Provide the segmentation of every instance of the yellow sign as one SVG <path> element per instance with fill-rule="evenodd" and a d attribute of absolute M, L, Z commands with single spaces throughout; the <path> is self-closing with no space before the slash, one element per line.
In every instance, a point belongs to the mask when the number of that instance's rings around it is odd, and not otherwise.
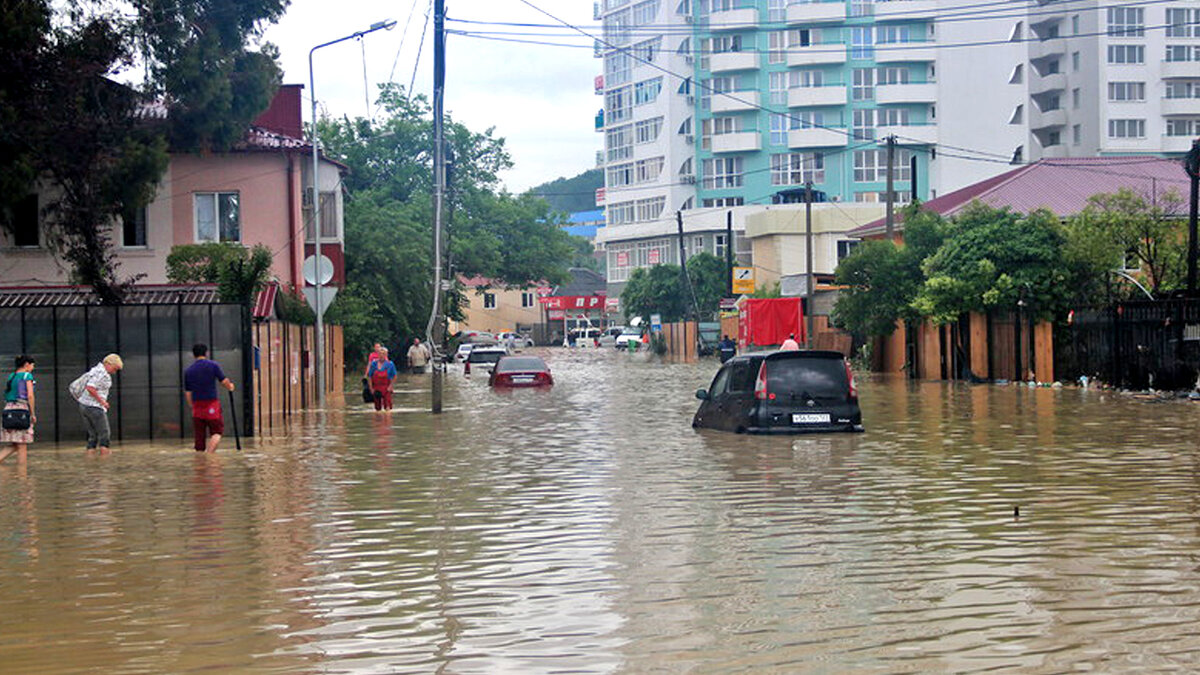
<path fill-rule="evenodd" d="M 755 270 L 751 267 L 734 267 L 732 271 L 732 289 L 735 294 L 750 294 L 754 293 L 756 288 L 755 281 Z"/>

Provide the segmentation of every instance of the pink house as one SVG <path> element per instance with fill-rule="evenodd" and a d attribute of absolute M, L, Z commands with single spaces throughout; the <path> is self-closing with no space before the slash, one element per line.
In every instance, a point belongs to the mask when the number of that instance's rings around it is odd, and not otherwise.
<path fill-rule="evenodd" d="M 245 139 L 228 152 L 205 154 L 173 153 L 153 202 L 134 218 L 114 224 L 113 238 L 122 277 L 142 273 L 141 284 L 166 284 L 166 259 L 173 246 L 214 241 L 236 242 L 248 247 L 263 243 L 274 253 L 273 277 L 283 286 L 298 289 L 303 282 L 300 268 L 305 256 L 313 253 L 311 182 L 311 146 L 303 139 L 301 85 L 284 85 L 247 133 Z M 40 195 L 31 194 L 14 215 L 18 225 L 13 232 L 0 232 L 0 288 L 60 286 L 69 284 L 69 268 L 50 253 L 40 221 Z M 324 255 L 334 263 L 334 284 L 344 284 L 343 202 L 340 184 L 344 165 L 322 158 L 319 185 Z"/>

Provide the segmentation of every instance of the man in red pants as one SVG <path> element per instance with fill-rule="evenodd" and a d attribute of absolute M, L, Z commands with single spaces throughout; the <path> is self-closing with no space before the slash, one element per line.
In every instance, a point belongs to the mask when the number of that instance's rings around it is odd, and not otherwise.
<path fill-rule="evenodd" d="M 380 347 L 378 353 L 380 357 L 371 362 L 368 368 L 368 375 L 374 396 L 375 410 L 385 409 L 392 410 L 392 383 L 397 373 L 395 366 L 388 358 L 388 352 L 386 348 Z"/>
<path fill-rule="evenodd" d="M 234 385 L 216 362 L 208 359 L 208 347 L 202 343 L 193 346 L 194 363 L 184 372 L 185 396 L 187 403 L 192 409 L 195 451 L 215 453 L 224 432 L 223 415 L 216 387 L 217 383 L 232 393 Z"/>

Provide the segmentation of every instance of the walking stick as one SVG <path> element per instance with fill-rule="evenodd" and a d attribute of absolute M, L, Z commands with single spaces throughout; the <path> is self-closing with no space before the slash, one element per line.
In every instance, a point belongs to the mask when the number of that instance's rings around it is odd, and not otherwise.
<path fill-rule="evenodd" d="M 231 419 L 235 438 L 236 450 L 241 451 L 242 449 L 238 428 L 235 399 L 232 391 L 228 391 L 230 402 Z"/>

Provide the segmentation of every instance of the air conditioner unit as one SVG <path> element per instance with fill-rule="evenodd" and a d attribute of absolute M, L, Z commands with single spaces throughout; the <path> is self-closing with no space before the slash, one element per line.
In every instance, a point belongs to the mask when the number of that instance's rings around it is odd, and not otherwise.
<path fill-rule="evenodd" d="M 694 95 L 690 95 L 686 96 L 686 101 L 687 105 L 694 105 L 695 103 L 695 99 Z"/>

